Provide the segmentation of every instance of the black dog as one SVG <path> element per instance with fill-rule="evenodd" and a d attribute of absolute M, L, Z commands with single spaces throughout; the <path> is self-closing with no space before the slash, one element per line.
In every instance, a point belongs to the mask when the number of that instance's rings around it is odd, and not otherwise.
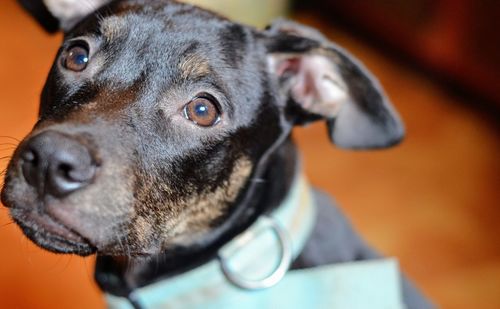
<path fill-rule="evenodd" d="M 221 247 L 246 230 L 263 215 L 273 213 L 288 195 L 297 174 L 297 153 L 290 136 L 293 126 L 320 120 L 326 121 L 332 142 L 340 147 L 354 149 L 382 148 L 397 144 L 405 134 L 402 124 L 376 81 L 361 64 L 313 29 L 287 21 L 276 21 L 263 32 L 235 23 L 202 9 L 168 0 L 83 1 L 73 10 L 58 7 L 59 0 L 20 1 L 49 31 L 65 30 L 65 37 L 42 94 L 39 119 L 34 129 L 18 147 L 9 165 L 1 198 L 26 235 L 39 246 L 54 252 L 84 255 L 97 254 L 96 280 L 106 293 L 128 297 L 138 288 L 196 268 L 213 260 Z M 352 230 L 344 217 L 322 195 L 316 195 L 317 221 L 304 249 L 292 264 L 295 269 L 344 262 L 378 258 Z M 427 308 L 431 306 L 407 282 L 403 281 L 404 301 L 409 308 Z"/>

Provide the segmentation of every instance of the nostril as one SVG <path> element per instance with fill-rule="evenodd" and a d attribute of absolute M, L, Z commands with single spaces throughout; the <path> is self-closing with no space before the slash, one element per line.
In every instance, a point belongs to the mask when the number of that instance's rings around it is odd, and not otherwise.
<path fill-rule="evenodd" d="M 37 157 L 33 150 L 27 150 L 22 153 L 21 158 L 26 162 L 32 163 L 32 164 L 36 165 Z"/>
<path fill-rule="evenodd" d="M 36 152 L 30 149 L 26 149 L 28 150 L 23 151 L 21 155 L 22 165 L 22 172 L 24 177 L 29 184 L 32 185 L 36 184 L 38 178 L 37 173 L 38 168 L 37 167 L 39 163 L 39 157 Z"/>
<path fill-rule="evenodd" d="M 93 164 L 74 165 L 70 163 L 60 163 L 55 170 L 55 176 L 70 182 L 82 182 L 82 183 L 90 181 L 94 174 L 95 170 L 95 165 Z"/>
<path fill-rule="evenodd" d="M 87 185 L 94 175 L 92 166 L 77 166 L 66 163 L 57 164 L 57 162 L 54 167 L 49 169 L 47 177 L 47 192 L 57 197 L 63 197 Z"/>
<path fill-rule="evenodd" d="M 73 179 L 71 175 L 70 174 L 73 170 L 73 166 L 72 166 L 69 164 L 65 163 L 61 163 L 57 168 L 56 170 L 56 174 L 61 177 L 71 180 Z"/>
<path fill-rule="evenodd" d="M 52 155 L 47 174 L 47 192 L 57 197 L 63 197 L 75 191 L 88 185 L 95 175 L 95 167 L 87 150 L 80 147 L 72 147 L 68 149 L 60 149 Z"/>

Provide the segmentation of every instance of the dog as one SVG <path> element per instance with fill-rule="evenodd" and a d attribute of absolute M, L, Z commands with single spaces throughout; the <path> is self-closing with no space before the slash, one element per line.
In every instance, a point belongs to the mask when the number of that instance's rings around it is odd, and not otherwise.
<path fill-rule="evenodd" d="M 301 176 L 300 159 L 291 136 L 292 127 L 325 120 L 332 143 L 345 149 L 379 149 L 399 144 L 405 134 L 403 124 L 377 81 L 358 60 L 314 29 L 286 20 L 278 20 L 262 31 L 240 24 L 200 8 L 170 0 L 75 1 L 67 0 L 19 0 L 48 32 L 64 31 L 64 39 L 42 93 L 38 120 L 34 128 L 19 145 L 9 163 L 1 198 L 14 220 L 34 243 L 49 251 L 84 256 L 97 254 L 95 278 L 99 286 L 112 299 L 127 299 L 124 306 L 145 307 L 146 301 L 136 291 L 166 282 L 171 286 L 181 285 L 171 281 L 218 262 L 227 281 L 240 288 L 237 295 L 257 295 L 244 290 L 268 289 L 292 273 L 351 262 L 376 260 L 381 257 L 357 235 L 337 207 L 321 192 L 309 189 Z M 280 246 L 280 263 L 270 282 L 245 280 L 232 276 L 222 250 L 254 227 L 263 217 L 268 219 L 267 229 L 275 232 Z M 402 301 L 407 308 L 430 308 L 434 307 L 401 275 Z M 269 218 L 286 208 L 291 209 L 288 215 L 301 222 L 310 219 L 297 233 Z M 304 238 L 299 247 L 288 234 Z M 301 208 L 303 204 L 315 204 L 314 208 Z M 373 302 L 365 307 L 378 308 Z"/>

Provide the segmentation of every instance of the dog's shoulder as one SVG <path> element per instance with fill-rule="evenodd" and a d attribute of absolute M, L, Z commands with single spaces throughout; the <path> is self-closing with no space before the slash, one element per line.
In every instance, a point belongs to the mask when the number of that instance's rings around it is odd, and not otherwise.
<path fill-rule="evenodd" d="M 315 189 L 313 192 L 317 210 L 315 223 L 309 239 L 306 244 L 301 254 L 294 263 L 294 268 L 307 268 L 316 266 L 362 260 L 374 259 L 379 257 L 375 250 L 369 247 L 356 232 L 352 226 L 349 220 L 342 212 L 335 201 L 322 191 Z"/>

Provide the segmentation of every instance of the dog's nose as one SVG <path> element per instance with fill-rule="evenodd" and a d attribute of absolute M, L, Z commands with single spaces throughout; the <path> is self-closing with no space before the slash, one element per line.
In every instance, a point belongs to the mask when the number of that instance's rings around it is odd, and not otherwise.
<path fill-rule="evenodd" d="M 25 145 L 21 153 L 21 165 L 23 174 L 27 182 L 36 189 L 40 195 L 44 195 L 49 194 L 57 198 L 61 198 L 88 185 L 95 175 L 96 165 L 87 147 L 69 136 L 53 131 L 46 131 L 30 139 Z"/>

